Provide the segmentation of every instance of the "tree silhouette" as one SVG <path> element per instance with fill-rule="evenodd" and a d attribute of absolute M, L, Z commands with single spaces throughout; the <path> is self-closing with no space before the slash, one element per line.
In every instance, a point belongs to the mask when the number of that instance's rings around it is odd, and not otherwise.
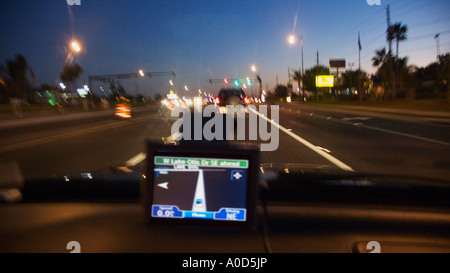
<path fill-rule="evenodd" d="M 390 76 L 392 88 L 391 93 L 392 98 L 395 99 L 397 95 L 397 87 L 400 85 L 397 81 L 399 74 L 400 67 L 397 66 L 400 64 L 398 54 L 399 56 L 399 43 L 407 39 L 407 26 L 400 23 L 396 23 L 388 27 L 387 34 L 387 41 L 391 44 L 394 39 L 396 42 L 396 53 L 395 60 L 390 59 L 387 65 L 393 65 L 390 69 Z M 389 51 L 387 56 L 391 57 L 392 55 L 391 51 Z"/>
<path fill-rule="evenodd" d="M 5 73 L 7 77 L 6 82 L 7 88 L 9 92 L 8 96 L 11 97 L 26 98 L 26 91 L 30 89 L 30 84 L 27 77 L 27 73 L 29 69 L 28 64 L 24 56 L 18 53 L 13 60 L 7 60 L 4 69 L 6 73 Z"/>
<path fill-rule="evenodd" d="M 297 69 L 299 70 L 293 70 L 292 75 L 293 80 L 295 80 L 298 84 L 298 85 L 300 89 L 302 78 L 302 73 L 301 69 Z M 302 89 L 302 100 L 303 102 L 304 92 L 303 87 Z"/>
<path fill-rule="evenodd" d="M 67 85 L 69 85 L 70 84 L 75 86 L 75 82 L 77 78 L 79 78 L 82 73 L 83 70 L 79 64 L 76 64 L 72 66 L 70 63 L 66 63 L 64 66 L 62 71 L 60 75 L 60 79 Z"/>
<path fill-rule="evenodd" d="M 385 99 L 391 95 L 391 90 L 392 90 L 391 86 L 393 83 L 393 78 L 394 76 L 393 71 L 393 67 L 394 61 L 391 52 L 386 52 L 385 48 L 375 51 L 375 55 L 372 59 L 372 65 L 377 68 L 376 76 L 382 81 L 382 84 L 386 94 Z"/>
<path fill-rule="evenodd" d="M 450 53 L 447 53 L 447 54 L 439 56 L 439 60 L 438 73 L 437 73 L 439 84 L 442 84 L 443 89 L 447 91 L 447 95 L 446 98 L 449 103 L 450 101 Z"/>
<path fill-rule="evenodd" d="M 378 50 L 374 53 L 376 54 L 372 59 L 373 66 L 378 67 L 379 67 L 385 63 L 387 59 L 387 56 L 385 48 Z"/>
<path fill-rule="evenodd" d="M 407 26 L 400 23 L 397 23 L 389 27 L 389 32 L 392 37 L 392 39 L 396 41 L 396 59 L 398 59 L 399 51 L 399 43 L 407 39 Z"/>
<path fill-rule="evenodd" d="M 277 97 L 280 98 L 286 98 L 289 92 L 289 90 L 287 86 L 278 84 L 275 88 L 274 91 Z"/>

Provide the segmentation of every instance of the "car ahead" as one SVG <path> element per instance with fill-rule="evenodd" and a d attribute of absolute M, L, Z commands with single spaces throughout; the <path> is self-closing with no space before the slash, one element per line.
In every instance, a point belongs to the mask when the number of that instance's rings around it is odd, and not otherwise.
<path fill-rule="evenodd" d="M 248 105 L 249 104 L 249 100 L 246 95 L 244 91 L 240 88 L 222 88 L 219 92 L 217 97 L 215 98 L 215 102 L 218 106 L 223 107 L 228 105 L 232 105 L 235 106 L 240 104 L 244 106 L 244 107 Z"/>
<path fill-rule="evenodd" d="M 228 87 L 220 89 L 220 90 L 217 97 L 216 97 L 214 101 L 216 105 L 220 107 L 220 112 L 222 113 L 226 113 L 226 106 L 232 106 L 237 107 L 235 106 L 241 105 L 245 108 L 249 103 L 249 100 L 246 95 L 244 91 L 240 88 L 233 88 Z M 247 110 L 246 113 L 248 113 Z"/>

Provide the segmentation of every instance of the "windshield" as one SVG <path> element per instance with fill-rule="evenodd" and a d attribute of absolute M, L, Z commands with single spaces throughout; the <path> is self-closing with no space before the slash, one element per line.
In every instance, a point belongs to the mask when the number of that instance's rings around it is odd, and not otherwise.
<path fill-rule="evenodd" d="M 226 99 L 233 96 L 236 97 L 245 97 L 245 95 L 244 91 L 240 90 L 230 89 L 221 89 L 221 90 L 218 95 L 219 98 Z"/>
<path fill-rule="evenodd" d="M 199 104 L 204 117 L 212 117 L 205 109 L 216 106 L 216 98 L 222 88 L 243 90 L 247 98 L 243 126 L 237 125 L 233 134 L 224 139 L 217 134 L 219 124 L 204 124 L 190 128 L 195 136 L 212 141 L 257 142 L 260 146 L 262 163 L 287 173 L 291 167 L 305 171 L 331 169 L 344 172 L 437 179 L 450 182 L 450 89 L 449 85 L 450 43 L 449 1 L 400 0 L 278 1 L 105 1 L 67 0 L 30 1 L 6 1 L 2 4 L 0 20 L 2 39 L 0 46 L 0 161 L 8 175 L 17 170 L 27 180 L 81 173 L 88 177 L 93 173 L 118 168 L 129 171 L 144 170 L 147 139 L 163 140 L 170 143 L 187 137 L 176 122 L 184 111 L 192 113 Z"/>

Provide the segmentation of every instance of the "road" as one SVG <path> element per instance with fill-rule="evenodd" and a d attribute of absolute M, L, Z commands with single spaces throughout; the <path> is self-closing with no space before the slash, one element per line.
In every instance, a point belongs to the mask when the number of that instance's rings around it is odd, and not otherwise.
<path fill-rule="evenodd" d="M 435 178 L 449 181 L 450 173 L 450 126 L 437 124 L 408 121 L 353 112 L 333 111 L 300 105 L 283 105 L 279 111 L 279 147 L 274 151 L 262 151 L 261 156 L 262 163 L 302 164 L 313 167 L 322 166 L 330 166 L 360 172 L 394 175 L 408 175 Z M 149 107 L 134 113 L 131 120 L 118 119 L 111 115 L 99 116 L 56 123 L 24 126 L 0 129 L 0 162 L 17 162 L 25 179 L 87 172 L 107 171 L 112 167 L 145 168 L 145 140 L 167 138 L 171 133 L 172 120 L 169 111 L 161 111 L 161 107 Z"/>

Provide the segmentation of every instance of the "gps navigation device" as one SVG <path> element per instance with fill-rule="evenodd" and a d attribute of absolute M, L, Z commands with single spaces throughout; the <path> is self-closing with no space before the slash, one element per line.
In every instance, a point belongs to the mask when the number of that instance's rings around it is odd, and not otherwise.
<path fill-rule="evenodd" d="M 187 224 L 251 227 L 254 223 L 257 197 L 257 182 L 259 159 L 259 148 L 255 145 L 240 143 L 197 141 L 189 141 L 183 142 L 178 145 L 165 145 L 149 141 L 147 159 L 147 174 L 143 192 L 145 201 L 145 212 L 148 223 Z"/>

